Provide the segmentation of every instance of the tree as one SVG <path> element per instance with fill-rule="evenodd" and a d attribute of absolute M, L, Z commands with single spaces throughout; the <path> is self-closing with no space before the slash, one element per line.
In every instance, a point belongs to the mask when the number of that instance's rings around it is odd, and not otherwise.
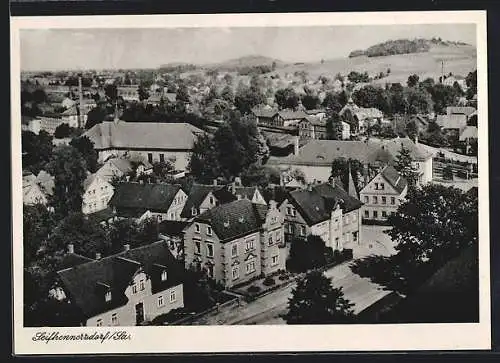
<path fill-rule="evenodd" d="M 231 104 L 234 103 L 234 98 L 235 98 L 233 90 L 229 85 L 227 85 L 222 89 L 221 94 L 221 98 L 227 102 Z"/>
<path fill-rule="evenodd" d="M 109 84 L 104 87 L 105 95 L 109 103 L 113 104 L 117 101 L 118 97 L 118 93 L 117 86 L 114 84 Z"/>
<path fill-rule="evenodd" d="M 340 178 L 344 188 L 347 188 L 349 181 L 349 169 L 351 172 L 352 176 L 357 193 L 361 188 L 362 177 L 364 174 L 364 167 L 362 163 L 358 160 L 350 158 L 348 159 L 341 157 L 333 160 L 332 165 L 331 173 L 331 177 L 336 178 Z"/>
<path fill-rule="evenodd" d="M 432 111 L 433 106 L 432 95 L 422 88 L 414 87 L 412 88 L 407 88 L 404 92 L 404 96 L 406 99 L 405 103 L 407 108 L 406 111 L 410 114 L 426 114 Z"/>
<path fill-rule="evenodd" d="M 414 186 L 417 180 L 417 169 L 413 164 L 413 160 L 411 156 L 410 150 L 402 146 L 400 150 L 396 157 L 394 168 L 399 172 L 401 176 L 405 178 L 411 186 Z"/>
<path fill-rule="evenodd" d="M 190 101 L 189 93 L 186 85 L 185 84 L 181 84 L 177 90 L 176 93 L 176 100 L 185 103 L 189 103 Z"/>
<path fill-rule="evenodd" d="M 53 149 L 52 136 L 43 130 L 37 135 L 30 131 L 22 131 L 22 150 L 23 154 L 22 159 L 23 168 L 27 168 L 35 174 L 38 174 L 39 171 L 45 168 L 51 157 Z"/>
<path fill-rule="evenodd" d="M 360 107 L 373 108 L 377 108 L 385 113 L 389 113 L 390 109 L 390 105 L 389 98 L 386 93 L 385 90 L 378 86 L 368 85 L 353 92 L 352 97 L 353 101 Z"/>
<path fill-rule="evenodd" d="M 330 140 L 342 140 L 342 131 L 343 127 L 342 125 L 342 121 L 340 117 L 337 112 L 332 112 L 330 117 L 327 118 L 326 123 L 326 138 Z"/>
<path fill-rule="evenodd" d="M 316 109 L 319 106 L 320 102 L 319 98 L 315 95 L 310 94 L 306 94 L 301 97 L 301 102 L 304 107 L 308 110 Z"/>
<path fill-rule="evenodd" d="M 407 86 L 411 88 L 417 86 L 419 81 L 419 76 L 415 74 L 409 76 L 407 82 Z"/>
<path fill-rule="evenodd" d="M 477 70 L 472 71 L 474 72 L 469 72 L 465 80 L 467 87 L 466 96 L 468 100 L 472 99 L 477 93 Z"/>
<path fill-rule="evenodd" d="M 71 131 L 71 127 L 67 123 L 63 123 L 56 127 L 56 128 L 54 132 L 54 137 L 58 139 L 66 138 L 70 136 Z"/>
<path fill-rule="evenodd" d="M 107 116 L 106 112 L 103 108 L 98 106 L 99 107 L 95 107 L 88 112 L 87 116 L 87 120 L 85 125 L 85 129 L 89 129 L 93 127 L 95 125 L 103 122 Z"/>
<path fill-rule="evenodd" d="M 455 102 L 456 95 L 454 89 L 450 86 L 446 86 L 442 84 L 435 84 L 433 88 L 430 91 L 431 96 L 434 104 L 434 111 L 438 114 L 444 114 L 447 106 L 452 106 Z"/>
<path fill-rule="evenodd" d="M 78 150 L 71 146 L 59 146 L 54 151 L 53 157 L 47 165 L 47 170 L 54 178 L 55 185 L 53 194 L 50 199 L 50 203 L 58 215 L 64 216 L 71 212 L 81 211 L 82 205 L 83 183 L 87 176 L 87 166 L 85 160 Z"/>
<path fill-rule="evenodd" d="M 328 92 L 325 97 L 322 104 L 327 109 L 337 113 L 347 104 L 348 99 L 347 95 L 343 90 L 342 92 L 336 93 L 332 92 Z"/>
<path fill-rule="evenodd" d="M 347 323 L 353 322 L 353 304 L 345 299 L 341 288 L 333 288 L 330 280 L 318 271 L 314 271 L 307 274 L 305 278 L 299 280 L 296 287 L 292 291 L 292 296 L 289 300 L 288 305 L 288 312 L 283 316 L 288 324 L 324 324 Z"/>
<path fill-rule="evenodd" d="M 149 91 L 143 86 L 139 86 L 138 91 L 137 89 L 139 100 L 142 101 L 149 99 L 150 95 Z"/>
<path fill-rule="evenodd" d="M 418 135 L 418 129 L 416 124 L 415 121 L 411 121 L 407 123 L 405 129 L 407 134 L 410 139 L 414 140 Z"/>
<path fill-rule="evenodd" d="M 235 97 L 234 103 L 239 112 L 243 115 L 250 113 L 253 107 L 254 107 L 265 102 L 265 96 L 261 91 L 250 88 L 251 87 L 242 86 L 238 88 Z"/>
<path fill-rule="evenodd" d="M 281 89 L 277 90 L 275 94 L 275 98 L 276 102 L 281 109 L 295 109 L 298 107 L 299 101 L 299 97 L 293 88 L 288 88 L 284 89 Z"/>
<path fill-rule="evenodd" d="M 193 147 L 190 160 L 188 165 L 188 169 L 195 179 L 201 183 L 208 184 L 220 175 L 219 169 L 220 171 L 219 163 L 217 159 L 217 152 L 215 140 L 211 135 L 204 134 L 198 137 Z"/>
<path fill-rule="evenodd" d="M 478 241 L 478 199 L 477 192 L 462 192 L 459 188 L 449 187 L 438 184 L 428 184 L 418 188 L 409 190 L 404 202 L 400 206 L 396 214 L 389 217 L 389 222 L 393 227 L 388 233 L 396 244 L 396 248 L 400 263 L 405 263 L 408 279 L 412 280 L 416 279 L 422 281 L 419 271 L 424 271 L 428 269 L 435 271 L 445 263 L 457 255 L 465 248 L 477 245 Z"/>
<path fill-rule="evenodd" d="M 55 223 L 52 213 L 47 210 L 46 206 L 38 204 L 33 206 L 23 206 L 23 242 L 24 266 L 29 266 L 36 258 L 42 244 L 54 227 Z"/>
<path fill-rule="evenodd" d="M 73 138 L 70 143 L 70 146 L 74 147 L 81 155 L 84 159 L 86 164 L 87 169 L 92 173 L 95 173 L 98 169 L 98 152 L 94 148 L 94 143 L 86 136 L 79 136 L 81 137 Z"/>

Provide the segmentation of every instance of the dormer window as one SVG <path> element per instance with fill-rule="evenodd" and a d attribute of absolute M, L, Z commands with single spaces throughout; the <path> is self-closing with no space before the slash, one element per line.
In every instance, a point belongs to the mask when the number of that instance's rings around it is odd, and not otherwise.
<path fill-rule="evenodd" d="M 195 231 L 196 233 L 200 233 L 200 225 L 199 224 L 195 224 Z"/>
<path fill-rule="evenodd" d="M 191 211 L 191 213 L 193 216 L 197 215 L 197 210 L 194 206 Z"/>
<path fill-rule="evenodd" d="M 105 301 L 107 302 L 111 301 L 111 296 L 112 298 L 111 291 L 107 291 L 105 294 Z"/>
<path fill-rule="evenodd" d="M 214 202 L 214 198 L 212 197 L 209 198 L 209 203 L 212 205 L 216 204 Z"/>
<path fill-rule="evenodd" d="M 167 271 L 165 270 L 163 270 L 161 274 L 161 281 L 166 281 L 167 279 Z"/>
<path fill-rule="evenodd" d="M 209 226 L 207 226 L 207 233 L 206 231 L 207 235 L 211 236 L 212 234 L 212 228 Z"/>

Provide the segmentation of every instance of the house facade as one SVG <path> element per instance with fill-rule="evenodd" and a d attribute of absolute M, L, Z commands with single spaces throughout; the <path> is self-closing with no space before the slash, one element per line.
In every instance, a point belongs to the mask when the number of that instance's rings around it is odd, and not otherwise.
<path fill-rule="evenodd" d="M 148 245 L 133 249 L 124 246 L 124 251 L 107 257 L 97 259 L 58 271 L 62 292 L 58 294 L 61 299 L 65 299 L 79 310 L 80 314 L 81 325 L 102 327 L 107 326 L 133 326 L 140 325 L 172 310 L 184 306 L 183 287 L 182 279 L 183 273 L 182 265 L 177 262 L 170 253 L 168 246 L 163 240 Z"/>
<path fill-rule="evenodd" d="M 91 174 L 85 179 L 84 184 L 84 192 L 82 196 L 82 214 L 89 214 L 97 212 L 106 209 L 114 193 L 114 189 L 110 182 L 101 177 L 96 174 Z"/>
<path fill-rule="evenodd" d="M 324 183 L 304 189 L 290 192 L 287 198 L 281 203 L 280 208 L 285 217 L 285 240 L 290 243 L 294 238 L 305 238 L 309 235 L 315 235 L 322 238 L 326 246 L 336 250 L 342 250 L 345 243 L 360 243 L 361 237 L 361 209 L 362 203 L 338 186 L 328 183 Z"/>
<path fill-rule="evenodd" d="M 404 199 L 407 193 L 408 185 L 406 179 L 401 176 L 391 165 L 387 166 L 370 181 L 360 192 L 360 199 L 363 203 L 362 210 L 362 216 L 363 220 L 377 220 L 381 221 L 386 220 L 391 215 L 395 214 L 399 206 Z"/>
<path fill-rule="evenodd" d="M 360 107 L 355 104 L 352 99 L 349 99 L 347 103 L 339 112 L 339 116 L 346 122 L 350 124 L 350 129 L 351 135 L 355 135 L 362 134 L 366 133 L 367 129 L 377 123 L 379 124 L 383 123 L 383 113 L 379 110 L 375 108 L 368 108 Z"/>
<path fill-rule="evenodd" d="M 189 269 L 204 269 L 209 277 L 229 288 L 243 283 L 262 274 L 270 274 L 285 268 L 286 256 L 283 229 L 283 216 L 273 201 L 269 206 L 254 204 L 248 200 L 241 199 L 221 205 L 211 209 L 198 217 L 184 230 L 184 245 L 185 267 Z"/>
<path fill-rule="evenodd" d="M 130 182 L 125 182 L 118 184 L 109 203 L 119 217 L 123 217 L 140 219 L 149 218 L 154 218 L 161 222 L 164 220 L 182 220 L 181 214 L 187 199 L 187 195 L 180 185 L 161 183 L 149 184 Z"/>
<path fill-rule="evenodd" d="M 171 162 L 176 170 L 185 170 L 189 162 L 192 149 L 198 136 L 205 132 L 187 123 L 164 123 L 142 122 L 125 122 L 117 120 L 115 121 L 108 121 L 95 125 L 84 134 L 94 143 L 94 148 L 98 151 L 99 161 L 103 162 L 112 157 L 122 157 L 126 155 L 132 158 L 141 158 L 152 164 L 156 162 Z"/>

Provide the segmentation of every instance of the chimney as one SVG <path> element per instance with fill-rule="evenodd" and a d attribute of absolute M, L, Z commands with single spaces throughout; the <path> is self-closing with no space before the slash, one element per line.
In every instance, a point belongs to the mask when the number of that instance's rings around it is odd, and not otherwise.
<path fill-rule="evenodd" d="M 233 181 L 230 186 L 230 190 L 232 194 L 235 194 L 236 192 L 236 188 L 235 188 L 236 186 L 234 181 Z"/>
<path fill-rule="evenodd" d="M 125 244 L 124 247 L 124 251 L 129 251 L 130 249 L 130 244 Z"/>
<path fill-rule="evenodd" d="M 299 155 L 299 136 L 295 136 L 294 141 L 294 155 L 297 156 Z"/>
<path fill-rule="evenodd" d="M 235 177 L 234 180 L 234 182 L 236 186 L 240 186 L 242 185 L 241 178 L 239 177 Z"/>
<path fill-rule="evenodd" d="M 216 186 L 218 185 L 218 182 L 216 178 L 214 179 L 213 180 L 213 185 Z"/>
<path fill-rule="evenodd" d="M 96 260 L 100 260 L 101 258 L 101 253 L 100 252 L 96 252 L 95 257 Z"/>
<path fill-rule="evenodd" d="M 74 253 L 74 245 L 71 243 L 67 245 L 68 254 L 69 253 Z"/>
<path fill-rule="evenodd" d="M 418 144 L 418 135 L 419 134 L 415 135 L 414 142 L 416 144 Z"/>

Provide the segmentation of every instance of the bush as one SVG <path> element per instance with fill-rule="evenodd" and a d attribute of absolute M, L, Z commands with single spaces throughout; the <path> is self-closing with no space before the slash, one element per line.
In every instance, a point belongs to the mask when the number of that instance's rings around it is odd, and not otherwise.
<path fill-rule="evenodd" d="M 342 251 L 342 255 L 345 262 L 346 261 L 352 259 L 353 259 L 353 250 L 351 249 L 345 249 Z"/>
<path fill-rule="evenodd" d="M 255 285 L 251 285 L 247 290 L 247 292 L 252 293 L 250 294 L 257 293 L 262 289 L 260 287 Z"/>
<path fill-rule="evenodd" d="M 278 277 L 278 278 L 280 281 L 284 281 L 289 280 L 289 276 L 285 274 L 283 274 Z"/>
<path fill-rule="evenodd" d="M 269 276 L 264 279 L 263 284 L 266 286 L 270 286 L 275 285 L 276 282 L 275 281 L 273 277 Z"/>

